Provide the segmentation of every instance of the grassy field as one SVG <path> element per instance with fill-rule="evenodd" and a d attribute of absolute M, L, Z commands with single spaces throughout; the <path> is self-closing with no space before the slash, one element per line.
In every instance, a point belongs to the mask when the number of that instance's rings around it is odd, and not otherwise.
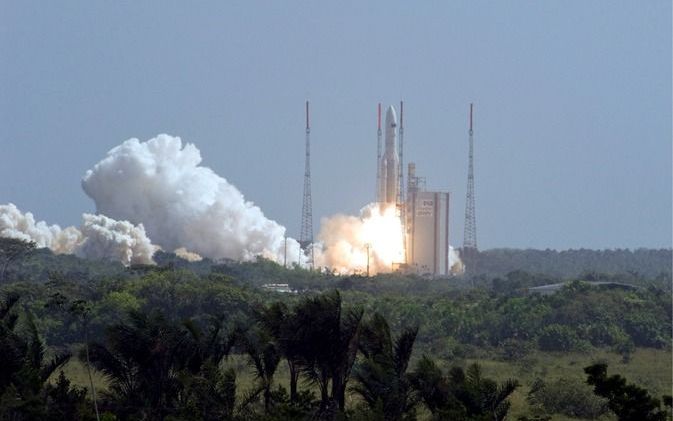
<path fill-rule="evenodd" d="M 653 395 L 660 398 L 662 394 L 671 394 L 671 389 L 673 368 L 670 351 L 651 349 L 638 349 L 633 355 L 630 362 L 624 364 L 620 355 L 604 351 L 595 351 L 588 353 L 545 353 L 539 352 L 524 360 L 516 363 L 502 362 L 498 361 L 468 360 L 469 363 L 477 362 L 481 365 L 485 376 L 501 380 L 508 378 L 515 378 L 521 383 L 521 387 L 511 397 L 512 406 L 510 414 L 512 420 L 522 415 L 530 414 L 530 408 L 526 401 L 526 397 L 534 380 L 541 377 L 546 381 L 554 380 L 562 377 L 578 379 L 582 381 L 587 380 L 582 368 L 597 362 L 606 362 L 608 366 L 608 375 L 617 374 L 627 378 L 628 382 L 637 384 L 647 389 Z M 552 420 L 574 419 L 561 415 L 555 415 Z"/>
<path fill-rule="evenodd" d="M 512 406 L 509 419 L 515 419 L 522 415 L 530 415 L 530 409 L 525 398 L 535 378 L 542 378 L 549 381 L 563 377 L 574 378 L 584 381 L 586 377 L 582 368 L 599 361 L 606 362 L 608 366 L 608 374 L 619 374 L 626 377 L 628 381 L 646 388 L 655 397 L 671 393 L 672 375 L 673 369 L 670 350 L 638 349 L 634 353 L 630 362 L 624 364 L 620 355 L 600 350 L 584 353 L 549 353 L 537 352 L 518 362 L 508 362 L 492 360 L 481 360 L 439 361 L 444 368 L 454 365 L 466 366 L 474 362 L 481 364 L 485 376 L 501 381 L 510 378 L 517 379 L 522 386 L 511 396 Z M 255 379 L 243 356 L 233 355 L 224 363 L 237 371 L 237 391 L 241 395 L 253 387 Z M 88 388 L 89 382 L 85 367 L 79 360 L 74 359 L 64 367 L 65 374 L 74 384 Z M 289 376 L 286 363 L 282 360 L 276 375 L 276 383 L 288 388 Z M 93 372 L 94 381 L 97 391 L 105 391 L 107 387 L 105 379 L 100 373 Z M 357 404 L 357 397 L 348 396 L 348 406 Z M 560 415 L 554 415 L 553 421 L 573 419 Z M 423 418 L 424 410 L 418 413 Z M 308 384 L 301 387 L 310 387 Z"/>

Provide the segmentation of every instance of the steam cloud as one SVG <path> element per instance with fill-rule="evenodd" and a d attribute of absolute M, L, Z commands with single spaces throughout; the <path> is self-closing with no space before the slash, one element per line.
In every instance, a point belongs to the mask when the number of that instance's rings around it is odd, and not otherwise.
<path fill-rule="evenodd" d="M 22 213 L 14 204 L 0 205 L 0 237 L 6 237 L 35 242 L 38 248 L 48 247 L 58 254 L 75 254 L 84 258 L 116 260 L 126 265 L 135 264 L 147 264 L 152 263 L 151 257 L 157 249 L 146 236 L 142 225 L 135 226 L 125 221 L 116 221 L 101 215 L 83 214 L 83 222 L 80 228 L 70 227 L 62 229 L 57 225 L 49 225 L 43 221 L 36 222 L 31 212 Z"/>
<path fill-rule="evenodd" d="M 83 239 L 74 252 L 81 257 L 100 259 L 117 260 L 126 265 L 133 264 L 153 264 L 152 256 L 158 249 L 146 235 L 145 230 L 142 224 L 135 226 L 127 221 L 116 221 L 103 215 L 83 214 L 83 224 L 80 229 Z"/>
<path fill-rule="evenodd" d="M 142 143 L 137 139 L 130 139 L 109 151 L 106 157 L 86 173 L 82 181 L 82 186 L 87 195 L 94 200 L 98 213 L 136 224 L 142 223 L 153 242 L 166 250 L 181 249 L 181 253 L 188 252 L 215 259 L 226 258 L 240 260 L 249 260 L 261 255 L 277 262 L 282 262 L 285 254 L 285 228 L 274 221 L 267 219 L 259 208 L 245 199 L 241 192 L 209 168 L 200 166 L 202 158 L 199 151 L 192 143 L 183 145 L 180 138 L 163 134 Z M 287 239 L 287 262 L 300 262 L 299 244 L 294 239 Z"/>

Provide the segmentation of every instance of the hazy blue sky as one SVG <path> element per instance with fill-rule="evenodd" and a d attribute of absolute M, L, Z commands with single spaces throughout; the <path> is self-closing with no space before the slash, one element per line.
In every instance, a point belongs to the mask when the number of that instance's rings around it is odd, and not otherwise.
<path fill-rule="evenodd" d="M 467 159 L 467 113 L 469 101 L 475 103 L 476 202 L 479 248 L 504 247 L 564 248 L 670 247 L 672 226 L 671 115 L 671 1 L 608 1 L 264 2 L 248 1 L 40 2 L 4 0 L 0 10 L 0 203 L 12 202 L 51 223 L 79 225 L 81 212 L 94 210 L 93 202 L 81 191 L 80 177 L 113 146 L 132 136 L 144 140 L 165 132 L 197 144 L 207 165 L 233 183 L 269 217 L 288 227 L 290 234 L 299 235 L 304 151 L 303 100 L 312 101 L 314 227 L 322 217 L 340 212 L 356 213 L 375 196 L 376 104 L 405 102 L 405 159 L 414 161 L 430 187 L 452 191 L 451 243 L 462 245 Z"/>

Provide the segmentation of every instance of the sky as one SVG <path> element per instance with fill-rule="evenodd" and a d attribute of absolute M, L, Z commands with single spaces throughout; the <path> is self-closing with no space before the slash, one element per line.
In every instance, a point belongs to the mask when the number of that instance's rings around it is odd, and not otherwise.
<path fill-rule="evenodd" d="M 405 162 L 415 161 L 418 174 L 427 177 L 427 188 L 451 191 L 451 244 L 462 245 L 467 171 L 469 102 L 475 105 L 475 188 L 478 248 L 508 247 L 541 249 L 672 247 L 672 167 L 671 2 L 666 0 L 638 1 L 572 1 L 560 2 L 404 1 L 284 2 L 234 1 L 0 2 L 0 204 L 11 202 L 51 224 L 79 225 L 82 213 L 95 211 L 94 203 L 81 191 L 81 177 L 112 148 L 130 137 L 146 140 L 162 132 L 177 136 L 201 149 L 203 163 L 235 185 L 270 218 L 286 226 L 290 235 L 299 236 L 304 165 L 304 100 L 310 100 L 312 119 L 312 182 L 314 229 L 317 233 L 321 218 L 338 213 L 355 214 L 376 196 L 376 105 L 405 103 Z"/>

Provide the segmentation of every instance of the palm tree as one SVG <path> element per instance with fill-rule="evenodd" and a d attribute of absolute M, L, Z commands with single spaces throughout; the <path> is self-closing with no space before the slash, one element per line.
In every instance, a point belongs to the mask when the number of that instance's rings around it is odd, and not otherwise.
<path fill-rule="evenodd" d="M 345 404 L 345 392 L 348 380 L 357 354 L 360 326 L 363 314 L 362 310 L 358 308 L 343 310 L 341 296 L 337 290 L 314 297 L 306 298 L 295 308 L 296 316 L 296 333 L 300 344 L 299 355 L 299 364 L 301 373 L 305 375 L 308 380 L 318 385 L 321 395 L 321 411 L 335 411 L 329 401 L 334 401 L 339 410 L 343 411 Z"/>
<path fill-rule="evenodd" d="M 338 321 L 336 325 L 338 328 L 338 335 L 334 344 L 335 346 L 330 357 L 332 376 L 332 396 L 338 402 L 339 410 L 344 411 L 345 407 L 345 393 L 348 380 L 356 358 L 358 347 L 361 322 L 363 315 L 363 309 L 348 309 L 343 315 L 339 304 Z"/>
<path fill-rule="evenodd" d="M 504 420 L 511 405 L 508 398 L 515 390 L 519 385 L 517 380 L 509 379 L 499 385 L 496 381 L 482 377 L 481 367 L 477 363 L 473 363 L 468 368 L 465 377 L 465 381 L 462 385 L 465 392 L 463 396 L 468 397 L 463 401 L 468 407 L 468 414 L 473 415 L 488 415 L 491 420 L 496 421 L 500 421 Z"/>
<path fill-rule="evenodd" d="M 248 329 L 238 328 L 235 333 L 235 343 L 239 346 L 248 357 L 249 363 L 253 368 L 258 384 L 251 392 L 245 401 L 250 401 L 256 398 L 259 394 L 263 395 L 265 412 L 268 414 L 271 406 L 271 389 L 274 376 L 280 361 L 280 354 L 275 344 L 271 341 L 271 337 L 264 331 L 254 326 Z"/>
<path fill-rule="evenodd" d="M 46 348 L 39 335 L 37 327 L 31 314 L 26 312 L 25 323 L 27 336 L 20 335 L 15 331 L 19 317 L 13 310 L 19 300 L 19 296 L 15 294 L 9 294 L 0 305 L 0 355 L 3 359 L 0 374 L 0 400 L 11 402 L 11 406 L 5 407 L 0 412 L 0 418 L 4 415 L 11 419 L 30 419 L 41 418 L 46 410 L 43 393 L 45 385 L 52 374 L 69 360 L 71 354 L 67 353 L 58 354 L 49 361 L 45 361 Z"/>
<path fill-rule="evenodd" d="M 353 376 L 358 383 L 350 389 L 360 395 L 371 409 L 382 408 L 383 416 L 387 420 L 401 420 L 408 416 L 413 418 L 414 407 L 416 403 L 411 395 L 410 381 L 406 372 L 418 329 L 414 328 L 406 328 L 394 342 L 392 339 L 389 326 L 384 317 L 376 312 L 369 321 L 363 324 L 360 336 L 360 350 L 364 357 L 362 361 L 355 365 Z"/>
<path fill-rule="evenodd" d="M 445 377 L 441 371 L 432 360 L 424 355 L 418 363 L 415 371 L 411 376 L 411 383 L 421 399 L 432 413 L 435 419 L 469 419 L 478 420 L 489 419 L 495 421 L 503 421 L 510 407 L 509 397 L 518 386 L 518 382 L 511 379 L 499 384 L 492 380 L 482 376 L 480 365 L 475 363 L 469 366 L 466 372 L 460 367 L 453 367 Z"/>
<path fill-rule="evenodd" d="M 223 317 L 212 317 L 206 332 L 190 320 L 183 322 L 184 326 L 190 333 L 194 341 L 193 346 L 193 351 L 187 365 L 188 369 L 180 377 L 183 388 L 179 396 L 178 406 L 181 417 L 185 419 L 190 419 L 194 418 L 207 421 L 214 421 L 224 419 L 231 419 L 234 413 L 236 393 L 236 374 L 232 367 L 222 371 L 220 367 L 221 361 L 228 356 L 233 344 L 233 335 L 225 335 L 224 330 L 224 322 Z"/>
<path fill-rule="evenodd" d="M 152 420 L 162 420 L 168 415 L 177 411 L 185 385 L 186 379 L 200 372 L 206 363 L 219 364 L 221 359 L 228 351 L 228 341 L 221 341 L 220 329 L 217 325 L 211 328 L 210 334 L 204 335 L 192 322 L 174 323 L 166 319 L 162 313 L 154 311 L 148 314 L 137 312 L 130 313 L 130 323 L 120 323 L 109 328 L 106 337 L 106 344 L 90 344 L 90 360 L 93 366 L 104 373 L 110 381 L 110 389 L 114 394 L 122 412 L 138 415 L 142 418 Z"/>
<path fill-rule="evenodd" d="M 454 396 L 450 388 L 448 378 L 444 376 L 441 370 L 433 360 L 424 355 L 417 363 L 414 371 L 409 376 L 411 385 L 420 399 L 435 417 L 438 417 L 442 412 L 447 413 L 449 409 L 458 409 L 463 406 Z"/>
<path fill-rule="evenodd" d="M 236 393 L 236 373 L 232 367 L 222 371 L 218 365 L 208 360 L 203 365 L 197 374 L 185 373 L 181 379 L 184 388 L 180 395 L 178 419 L 190 420 L 195 419 L 206 421 L 212 421 L 232 419 L 234 414 Z"/>
<path fill-rule="evenodd" d="M 290 403 L 297 403 L 298 392 L 297 389 L 299 376 L 301 341 L 297 334 L 299 328 L 298 319 L 295 312 L 292 312 L 283 302 L 277 302 L 262 310 L 259 315 L 259 319 L 262 326 L 272 335 L 274 340 L 281 355 L 286 359 L 288 366 L 290 378 Z"/>
<path fill-rule="evenodd" d="M 334 303 L 324 295 L 304 299 L 295 309 L 298 324 L 296 334 L 300 344 L 299 353 L 299 371 L 311 382 L 319 387 L 321 400 L 321 407 L 325 408 L 329 403 L 329 389 L 330 373 L 326 361 L 330 352 L 329 340 L 337 334 L 334 329 L 333 323 L 330 322 L 330 316 L 333 312 Z"/>

